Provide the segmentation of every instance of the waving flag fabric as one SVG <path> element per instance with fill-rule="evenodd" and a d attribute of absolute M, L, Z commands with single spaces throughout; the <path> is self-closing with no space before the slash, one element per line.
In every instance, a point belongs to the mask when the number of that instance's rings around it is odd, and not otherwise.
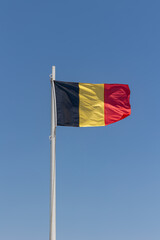
<path fill-rule="evenodd" d="M 131 114 L 130 99 L 130 90 L 128 85 L 122 84 L 99 84 L 81 83 L 69 82 L 55 81 L 56 102 L 57 110 L 57 125 L 62 126 L 87 127 L 104 126 L 116 122 L 125 118 Z"/>

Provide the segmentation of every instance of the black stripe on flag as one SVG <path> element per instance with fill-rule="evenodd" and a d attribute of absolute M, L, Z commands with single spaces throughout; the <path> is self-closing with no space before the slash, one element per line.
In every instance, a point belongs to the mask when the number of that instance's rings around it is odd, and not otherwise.
<path fill-rule="evenodd" d="M 56 102 L 57 110 L 57 125 L 62 126 L 72 126 L 79 127 L 79 85 L 78 83 L 70 82 L 55 81 Z"/>

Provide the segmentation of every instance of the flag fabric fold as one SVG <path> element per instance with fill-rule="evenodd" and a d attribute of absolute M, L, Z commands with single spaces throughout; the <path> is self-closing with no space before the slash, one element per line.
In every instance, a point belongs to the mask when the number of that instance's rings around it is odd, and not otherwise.
<path fill-rule="evenodd" d="M 55 81 L 56 102 L 57 114 L 57 125 L 60 126 L 88 127 L 104 126 L 116 122 L 125 118 L 131 114 L 130 97 L 130 90 L 128 85 L 124 84 L 97 84 L 83 83 L 69 82 Z"/>

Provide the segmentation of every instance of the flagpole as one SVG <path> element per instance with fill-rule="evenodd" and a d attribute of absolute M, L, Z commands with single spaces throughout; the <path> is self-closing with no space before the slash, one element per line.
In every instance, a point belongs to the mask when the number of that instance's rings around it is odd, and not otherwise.
<path fill-rule="evenodd" d="M 52 66 L 52 72 L 50 80 L 51 80 L 51 126 L 50 145 L 50 165 L 51 169 L 50 176 L 50 238 L 48 239 L 52 240 L 56 240 L 56 156 L 55 152 L 56 138 L 56 124 L 57 126 L 56 119 L 56 101 L 54 81 L 55 79 L 55 66 Z"/>

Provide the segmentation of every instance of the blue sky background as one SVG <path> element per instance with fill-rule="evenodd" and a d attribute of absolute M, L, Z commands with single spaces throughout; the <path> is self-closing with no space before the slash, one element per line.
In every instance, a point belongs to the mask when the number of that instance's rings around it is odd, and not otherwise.
<path fill-rule="evenodd" d="M 49 205 L 50 183 L 50 86 L 49 77 L 52 65 L 56 65 L 56 80 L 96 83 L 120 83 L 129 84 L 131 91 L 131 100 L 132 112 L 131 116 L 121 121 L 106 127 L 90 128 L 79 128 L 57 127 L 57 240 L 107 240 L 160 240 L 160 150 L 159 146 L 160 136 L 160 113 L 159 109 L 160 67 L 160 5 L 159 1 L 136 0 L 132 1 L 124 0 L 96 0 L 67 0 L 43 1 L 39 0 L 15 1 L 7 0 L 1 2 L 0 15 L 0 29 L 1 33 L 0 44 L 0 78 L 1 82 L 0 93 L 0 150 L 0 239 L 7 240 L 40 240 L 49 239 Z"/>

